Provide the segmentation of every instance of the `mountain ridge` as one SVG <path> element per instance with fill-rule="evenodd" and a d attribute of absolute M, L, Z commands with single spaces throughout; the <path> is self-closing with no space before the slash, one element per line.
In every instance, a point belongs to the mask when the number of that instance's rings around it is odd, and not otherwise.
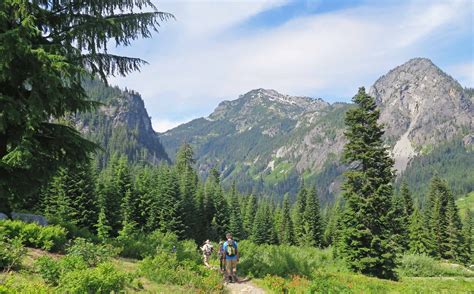
<path fill-rule="evenodd" d="M 198 169 L 204 176 L 211 166 L 215 166 L 221 171 L 224 182 L 238 180 L 254 182 L 248 190 L 260 190 L 279 194 L 290 191 L 289 186 L 297 185 L 302 177 L 310 182 L 329 186 L 321 193 L 326 195 L 338 193 L 343 166 L 339 160 L 344 144 L 344 113 L 352 107 L 351 103 L 329 103 L 319 98 L 284 95 L 272 89 L 260 89 L 250 90 L 235 100 L 221 102 L 207 118 L 198 118 L 159 135 L 166 150 L 172 159 L 176 148 L 185 141 L 195 147 Z M 428 153 L 438 145 L 438 141 L 445 142 L 471 134 L 474 128 L 472 103 L 461 85 L 426 58 L 414 58 L 391 70 L 376 81 L 369 91 L 376 100 L 381 112 L 380 122 L 386 125 L 385 138 L 396 160 L 396 166 L 400 175 L 415 157 Z"/>

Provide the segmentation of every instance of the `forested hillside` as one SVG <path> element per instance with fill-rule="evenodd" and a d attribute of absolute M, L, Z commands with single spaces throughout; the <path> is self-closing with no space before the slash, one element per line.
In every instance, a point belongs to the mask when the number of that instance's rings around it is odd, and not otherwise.
<path fill-rule="evenodd" d="M 100 102 L 101 104 L 96 111 L 80 113 L 74 118 L 76 128 L 89 139 L 99 144 L 103 148 L 97 152 L 97 165 L 102 168 L 114 153 L 126 155 L 129 160 L 136 162 L 145 161 L 157 164 L 161 161 L 168 161 L 168 157 L 157 135 L 152 128 L 151 121 L 140 94 L 133 91 L 126 90 L 122 90 L 116 87 L 107 86 L 102 82 L 98 80 L 88 80 L 84 79 L 83 84 L 89 99 Z"/>
<path fill-rule="evenodd" d="M 215 167 L 222 173 L 224 185 L 228 187 L 235 180 L 240 191 L 268 194 L 280 199 L 287 191 L 294 196 L 303 179 L 307 184 L 315 184 L 323 202 L 331 202 L 340 191 L 341 175 L 346 167 L 340 163 L 340 157 L 345 140 L 343 134 L 343 117 L 353 105 L 342 103 L 329 104 L 321 99 L 284 95 L 273 90 L 257 89 L 242 95 L 236 100 L 222 102 L 209 117 L 197 119 L 159 135 L 168 154 L 173 158 L 178 146 L 184 142 L 190 143 L 195 149 L 199 175 L 206 176 L 211 168 Z M 474 110 L 469 89 L 463 89 L 454 79 L 443 72 L 428 59 L 415 58 L 392 70 L 375 82 L 370 91 L 381 110 L 381 122 L 385 124 L 385 142 L 390 146 L 398 174 L 407 179 L 417 198 L 426 192 L 430 178 L 437 172 L 448 180 L 458 195 L 472 191 L 473 158 L 472 153 L 474 130 Z"/>

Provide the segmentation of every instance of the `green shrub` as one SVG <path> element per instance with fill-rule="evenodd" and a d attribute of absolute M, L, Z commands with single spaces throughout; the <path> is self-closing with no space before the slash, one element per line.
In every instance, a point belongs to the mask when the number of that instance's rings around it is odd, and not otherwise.
<path fill-rule="evenodd" d="M 87 268 L 87 264 L 81 257 L 77 256 L 66 256 L 58 260 L 56 260 L 48 256 L 43 256 L 38 258 L 35 263 L 36 269 L 45 282 L 52 285 L 58 285 L 60 279 L 62 275 L 69 272 L 79 270 L 83 270 Z"/>
<path fill-rule="evenodd" d="M 66 249 L 68 256 L 79 256 L 91 267 L 95 266 L 100 263 L 108 261 L 113 257 L 117 256 L 119 249 L 115 248 L 110 245 L 106 244 L 102 244 L 98 245 L 88 241 L 82 238 L 78 238 L 73 241 L 73 244 Z"/>
<path fill-rule="evenodd" d="M 426 277 L 449 276 L 455 276 L 474 277 L 474 273 L 459 265 L 445 264 L 431 257 L 425 255 L 405 254 L 402 258 L 399 266 L 398 271 L 401 276 L 412 277 Z"/>
<path fill-rule="evenodd" d="M 61 276 L 59 284 L 59 290 L 64 293 L 76 293 L 80 294 L 87 293 L 104 293 L 108 294 L 112 292 L 117 293 L 123 291 L 130 278 L 127 274 L 117 270 L 111 263 L 103 263 L 94 268 L 90 268 L 68 272 Z"/>
<path fill-rule="evenodd" d="M 79 227 L 75 224 L 70 222 L 67 222 L 58 218 L 48 218 L 48 221 L 50 225 L 57 225 L 66 229 L 67 233 L 67 239 L 70 240 L 78 238 L 82 238 L 93 241 L 93 242 L 97 242 L 99 241 L 96 235 L 95 235 L 90 231 L 86 228 Z"/>
<path fill-rule="evenodd" d="M 26 249 L 19 238 L 15 238 L 10 240 L 4 239 L 0 239 L 0 269 L 8 271 L 16 267 L 21 264 L 22 259 L 26 253 Z"/>
<path fill-rule="evenodd" d="M 177 236 L 172 233 L 163 233 L 159 231 L 155 231 L 150 234 L 146 234 L 137 230 L 134 230 L 132 225 L 128 224 L 119 232 L 119 236 L 111 243 L 116 247 L 121 248 L 120 256 L 129 258 L 140 259 L 155 255 L 162 252 L 169 253 L 175 252 L 179 255 L 178 258 L 182 259 L 186 258 L 200 261 L 200 256 L 197 251 L 197 246 L 194 241 L 179 241 Z"/>
<path fill-rule="evenodd" d="M 179 260 L 176 254 L 161 252 L 152 258 L 148 257 L 139 263 L 140 273 L 149 279 L 159 284 L 168 284 L 184 286 L 193 289 L 199 289 L 205 293 L 222 291 L 223 288 L 221 275 L 216 271 L 204 268 L 201 264 L 189 259 Z"/>
<path fill-rule="evenodd" d="M 299 247 L 283 245 L 278 246 L 274 245 L 257 245 L 249 241 L 244 240 L 239 243 L 240 262 L 237 267 L 239 272 L 246 275 L 262 278 L 268 275 L 276 275 L 282 277 L 288 277 L 293 275 L 309 277 L 315 269 L 323 268 L 330 271 L 341 271 L 345 270 L 342 262 L 333 258 L 331 249 L 320 249 L 312 247 Z"/>
<path fill-rule="evenodd" d="M 9 276 L 0 287 L 0 294 L 15 294 L 19 293 L 32 294 L 49 294 L 54 292 L 54 290 L 50 288 L 42 282 L 34 280 L 30 278 L 21 277 Z"/>
<path fill-rule="evenodd" d="M 6 236 L 7 238 L 12 239 L 17 237 L 21 238 L 26 246 L 42 249 L 55 252 L 61 250 L 67 241 L 66 235 L 67 233 L 65 229 L 57 225 L 43 227 L 35 223 L 27 223 L 17 220 L 2 220 L 0 223 L 0 235 Z"/>

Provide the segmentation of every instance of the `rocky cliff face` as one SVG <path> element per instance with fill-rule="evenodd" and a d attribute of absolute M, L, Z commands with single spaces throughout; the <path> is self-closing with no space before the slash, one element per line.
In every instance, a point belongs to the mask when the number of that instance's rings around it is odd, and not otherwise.
<path fill-rule="evenodd" d="M 97 110 L 91 113 L 79 114 L 75 120 L 77 129 L 82 132 L 85 136 L 101 145 L 105 152 L 98 152 L 99 160 L 103 166 L 108 159 L 113 153 L 126 154 L 131 161 L 145 160 L 153 163 L 157 163 L 161 161 L 169 161 L 168 157 L 157 135 L 154 131 L 143 101 L 140 95 L 133 91 L 123 90 L 106 86 L 102 83 L 97 81 L 92 81 L 85 84 L 86 91 L 91 99 L 104 103 Z"/>
<path fill-rule="evenodd" d="M 199 171 L 205 175 L 211 166 L 217 166 L 222 172 L 225 183 L 234 180 L 245 190 L 263 190 L 277 193 L 294 192 L 298 186 L 299 179 L 304 178 L 309 183 L 317 183 L 324 198 L 337 193 L 343 168 L 339 161 L 345 141 L 343 133 L 345 112 L 353 105 L 344 103 L 329 104 L 321 99 L 284 95 L 273 90 L 257 89 L 242 95 L 236 100 L 222 102 L 210 116 L 192 121 L 162 134 L 161 139 L 166 150 L 172 159 L 180 144 L 186 141 L 194 145 Z M 381 111 L 381 122 L 385 124 L 387 142 L 396 161 L 396 168 L 400 173 L 406 169 L 412 159 L 429 153 L 441 143 L 474 134 L 473 107 L 468 94 L 457 82 L 443 72 L 427 59 L 416 58 L 394 69 L 376 81 L 369 92 L 376 99 Z"/>
<path fill-rule="evenodd" d="M 462 87 L 454 79 L 443 72 L 428 59 L 420 58 L 415 58 L 402 65 L 397 67 L 377 80 L 371 88 L 369 93 L 375 98 L 381 110 L 381 122 L 385 124 L 387 141 L 393 146 L 393 155 L 396 161 L 396 168 L 399 172 L 403 172 L 411 159 L 418 154 L 427 152 L 441 141 L 449 141 L 464 130 L 474 130 L 474 109 L 472 103 Z"/>

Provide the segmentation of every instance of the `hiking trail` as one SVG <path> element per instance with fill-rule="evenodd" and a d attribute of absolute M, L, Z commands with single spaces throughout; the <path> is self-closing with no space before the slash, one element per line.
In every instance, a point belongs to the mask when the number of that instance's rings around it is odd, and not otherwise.
<path fill-rule="evenodd" d="M 242 281 L 237 283 L 226 283 L 225 287 L 228 291 L 228 293 L 233 294 L 265 294 L 264 290 L 254 285 L 251 281 L 247 280 L 246 281 Z"/>

